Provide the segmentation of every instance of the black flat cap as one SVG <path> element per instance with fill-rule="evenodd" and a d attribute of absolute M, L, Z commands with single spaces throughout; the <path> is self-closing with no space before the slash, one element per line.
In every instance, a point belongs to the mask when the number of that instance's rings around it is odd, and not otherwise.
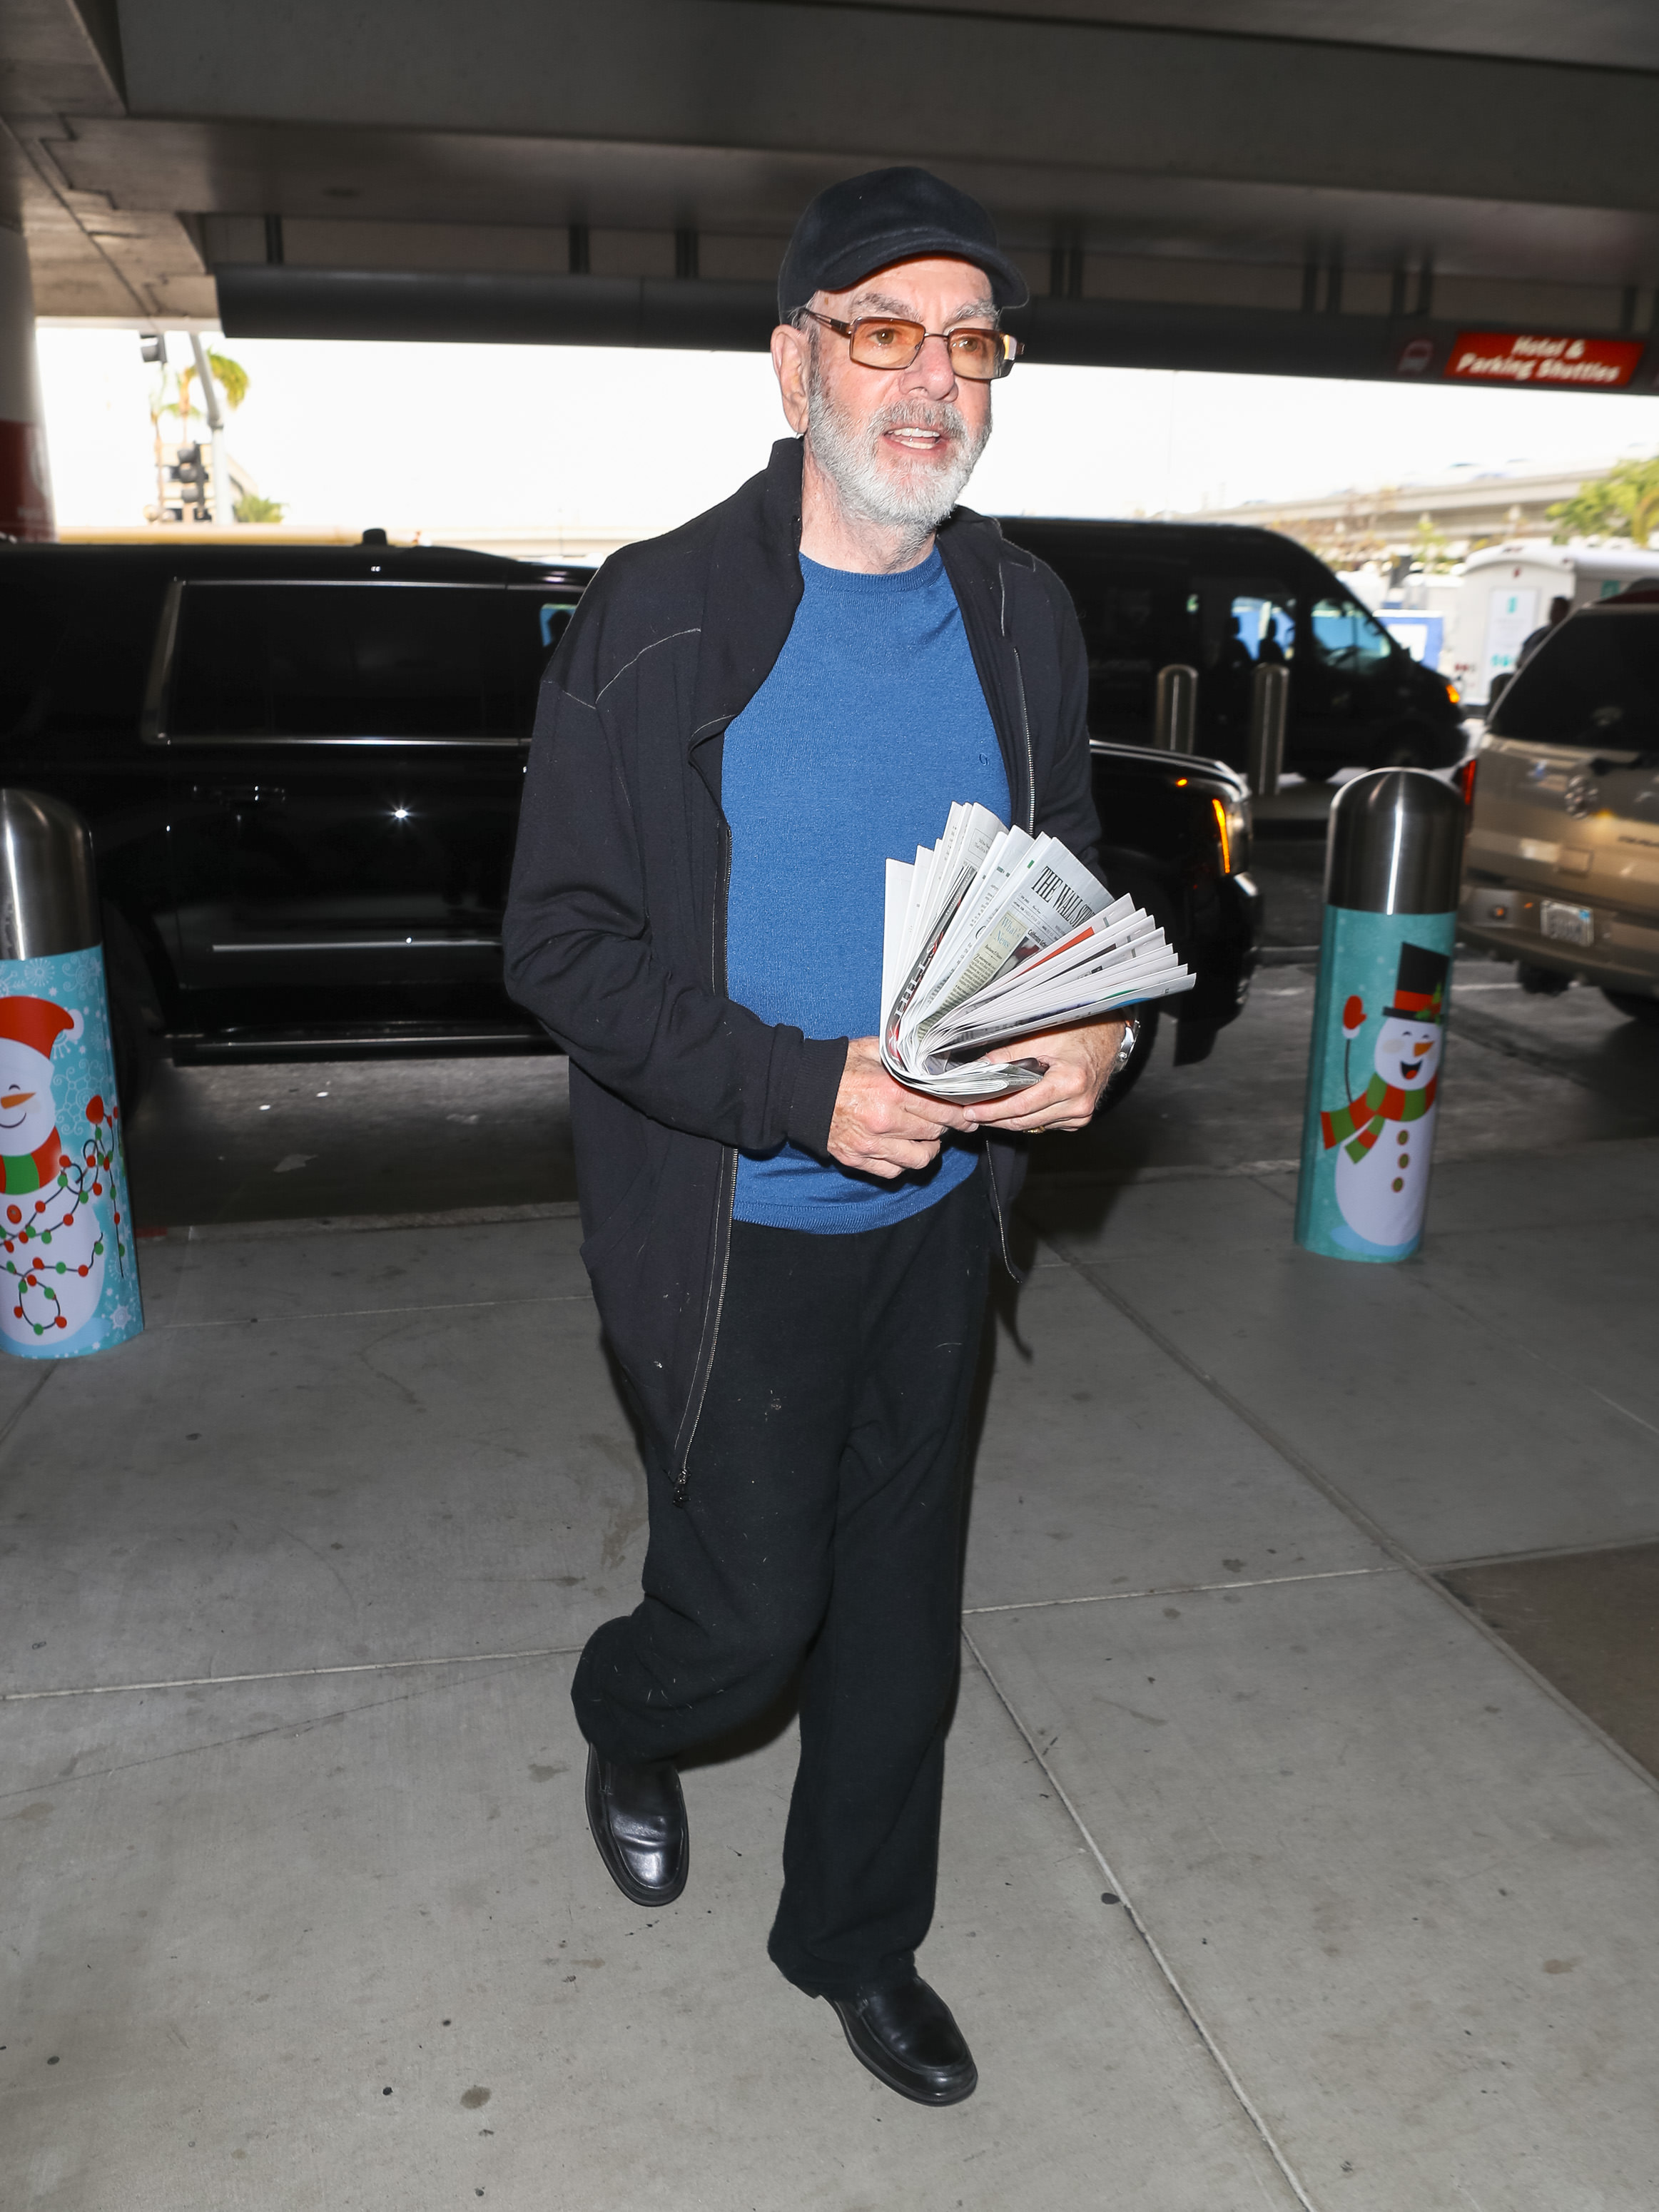
<path fill-rule="evenodd" d="M 857 176 L 828 186 L 810 203 L 797 223 L 781 269 L 778 292 L 780 320 L 786 321 L 818 290 L 843 290 L 875 270 L 902 260 L 943 256 L 968 262 L 983 270 L 990 279 L 994 301 L 1000 308 L 1020 307 L 1030 298 L 1026 282 L 1017 265 L 1000 251 L 992 219 L 975 200 L 918 167 L 892 167 Z"/>

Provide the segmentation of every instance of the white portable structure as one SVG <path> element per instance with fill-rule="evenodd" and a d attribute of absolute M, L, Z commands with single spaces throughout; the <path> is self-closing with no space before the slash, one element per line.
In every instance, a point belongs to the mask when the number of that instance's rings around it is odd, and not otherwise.
<path fill-rule="evenodd" d="M 1659 552 L 1626 545 L 1556 544 L 1544 539 L 1518 539 L 1471 554 L 1464 566 L 1441 670 L 1456 684 L 1465 702 L 1478 710 L 1488 702 L 1492 678 L 1513 672 L 1525 637 L 1547 622 L 1551 600 L 1567 597 L 1576 609 L 1613 595 L 1636 580 L 1659 577 Z"/>

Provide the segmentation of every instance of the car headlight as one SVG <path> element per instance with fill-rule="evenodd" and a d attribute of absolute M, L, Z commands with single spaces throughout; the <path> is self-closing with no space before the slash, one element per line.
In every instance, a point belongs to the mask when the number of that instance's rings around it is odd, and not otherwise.
<path fill-rule="evenodd" d="M 1248 799 L 1215 796 L 1211 801 L 1218 844 L 1220 873 L 1228 874 L 1241 872 L 1249 866 L 1250 854 L 1251 813 Z"/>

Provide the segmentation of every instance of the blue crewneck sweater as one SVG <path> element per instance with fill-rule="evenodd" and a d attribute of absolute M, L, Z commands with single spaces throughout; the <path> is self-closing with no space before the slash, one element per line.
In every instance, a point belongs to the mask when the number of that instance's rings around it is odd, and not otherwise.
<path fill-rule="evenodd" d="M 783 650 L 763 687 L 724 734 L 721 802 L 732 836 L 727 928 L 727 993 L 769 1023 L 792 1023 L 810 1037 L 870 1037 L 878 1028 L 886 858 L 907 859 L 941 835 L 952 801 L 977 801 L 1006 821 L 1010 798 L 1000 753 L 951 583 L 936 548 L 923 564 L 895 575 L 834 570 L 801 556 L 804 596 Z M 939 1200 L 974 1170 L 977 1148 L 951 1140 L 929 1170 L 890 1182 L 852 1173 L 787 1146 L 764 1158 L 740 1155 L 734 1212 L 737 1220 L 819 1233 L 848 1233 L 889 1225 Z"/>

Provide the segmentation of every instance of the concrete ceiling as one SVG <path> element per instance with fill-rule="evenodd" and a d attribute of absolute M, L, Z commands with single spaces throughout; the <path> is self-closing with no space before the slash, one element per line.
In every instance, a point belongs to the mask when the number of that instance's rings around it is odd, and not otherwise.
<path fill-rule="evenodd" d="M 766 290 L 798 208 L 824 181 L 887 161 L 922 161 L 983 198 L 1040 295 L 1027 327 L 1045 356 L 1387 374 L 1404 332 L 1473 327 L 1649 334 L 1659 280 L 1659 7 L 1646 0 L 1371 0 L 1363 11 L 1322 0 L 5 0 L 0 13 L 0 167 L 29 245 L 40 313 L 149 321 L 222 316 L 228 330 L 757 343 L 770 324 Z"/>

